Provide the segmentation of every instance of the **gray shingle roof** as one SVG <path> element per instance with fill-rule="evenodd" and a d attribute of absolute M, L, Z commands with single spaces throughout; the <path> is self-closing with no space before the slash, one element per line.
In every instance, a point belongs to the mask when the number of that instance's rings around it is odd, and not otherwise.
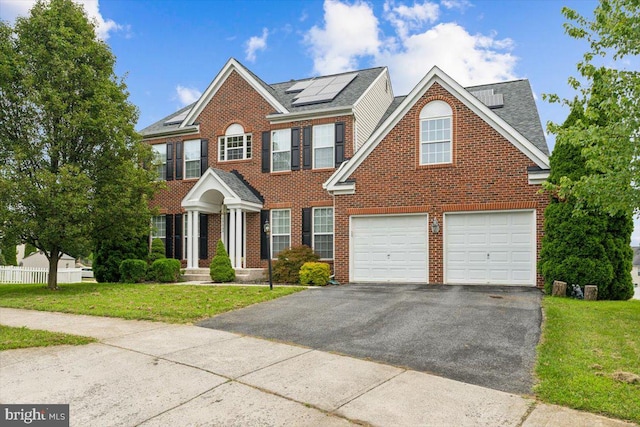
<path fill-rule="evenodd" d="M 351 106 L 361 97 L 364 92 L 384 70 L 384 67 L 377 67 L 368 69 L 355 71 L 357 75 L 334 99 L 329 102 L 318 103 L 309 105 L 293 106 L 292 101 L 299 93 L 286 93 L 286 90 L 299 82 L 312 80 L 312 78 L 298 80 L 294 80 L 270 85 L 273 91 L 274 95 L 282 105 L 292 113 L 303 111 L 311 111 L 321 109 L 340 107 L 347 107 Z M 354 73 L 353 70 L 348 72 L 321 77 L 329 77 Z"/>
<path fill-rule="evenodd" d="M 154 134 L 167 132 L 175 130 L 179 128 L 180 123 L 165 125 L 164 123 L 173 117 L 178 116 L 178 115 L 191 109 L 195 104 L 195 102 L 169 115 L 145 128 L 139 131 L 142 136 L 146 136 Z"/>
<path fill-rule="evenodd" d="M 259 198 L 254 190 L 242 179 L 241 175 L 232 172 L 228 172 L 214 168 L 210 168 L 214 174 L 215 174 L 235 193 L 244 201 L 262 205 L 264 201 Z"/>
<path fill-rule="evenodd" d="M 492 111 L 514 128 L 544 153 L 548 155 L 549 152 L 538 112 L 530 85 L 528 80 L 524 79 L 490 84 L 469 87 L 465 88 L 472 93 L 477 91 L 493 89 L 495 94 L 503 94 L 504 102 L 504 106 L 499 108 L 492 108 Z"/>

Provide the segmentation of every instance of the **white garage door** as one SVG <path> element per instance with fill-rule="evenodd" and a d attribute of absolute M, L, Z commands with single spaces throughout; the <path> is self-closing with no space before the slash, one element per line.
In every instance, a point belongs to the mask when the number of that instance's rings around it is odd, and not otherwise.
<path fill-rule="evenodd" d="M 454 214 L 445 214 L 445 254 L 446 282 L 452 284 L 476 284 L 535 285 L 535 230 L 534 211 L 519 211 L 517 212 L 501 212 Z"/>
<path fill-rule="evenodd" d="M 427 245 L 428 239 L 428 215 L 382 215 L 376 216 L 351 217 L 351 281 L 360 282 L 371 282 L 426 283 L 428 279 L 427 269 L 428 255 Z"/>

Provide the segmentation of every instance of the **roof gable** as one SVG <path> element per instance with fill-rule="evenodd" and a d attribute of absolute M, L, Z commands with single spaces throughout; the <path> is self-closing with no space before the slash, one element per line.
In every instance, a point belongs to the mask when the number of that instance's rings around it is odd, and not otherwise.
<path fill-rule="evenodd" d="M 266 84 L 236 60 L 233 57 L 229 60 L 207 88 L 203 94 L 188 113 L 185 119 L 179 126 L 181 128 L 191 125 L 210 101 L 232 72 L 236 72 L 251 86 L 279 113 L 287 113 L 288 111 L 274 95 Z"/>
<path fill-rule="evenodd" d="M 436 83 L 441 86 L 487 123 L 542 169 L 549 169 L 549 163 L 548 154 L 539 147 L 530 141 L 495 112 L 499 109 L 493 110 L 484 104 L 467 90 L 441 70 L 435 65 L 405 98 L 397 98 L 390 108 L 397 105 L 394 111 L 388 111 L 386 116 L 365 144 L 354 155 L 349 161 L 344 163 L 323 185 L 326 190 L 338 192 L 354 192 L 356 183 L 345 181 L 349 177 L 394 127 L 408 112 L 423 95 Z"/>

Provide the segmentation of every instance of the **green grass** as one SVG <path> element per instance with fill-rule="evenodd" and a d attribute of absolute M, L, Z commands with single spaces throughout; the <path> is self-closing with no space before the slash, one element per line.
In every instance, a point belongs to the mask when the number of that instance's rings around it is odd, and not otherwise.
<path fill-rule="evenodd" d="M 541 341 L 539 345 L 536 372 L 539 382 L 535 389 L 537 396 L 543 401 L 640 423 L 640 383 L 630 384 L 614 379 L 613 374 L 620 371 L 640 375 L 640 301 L 585 301 L 562 298 L 546 297 L 543 301 L 545 320 Z"/>
<path fill-rule="evenodd" d="M 192 323 L 228 311 L 291 294 L 305 289 L 301 287 L 275 287 L 272 291 L 265 287 L 164 285 L 166 284 L 132 284 L 78 283 L 61 285 L 59 290 L 51 291 L 41 284 L 0 284 L 0 306 L 7 307 L 124 318 L 167 322 L 172 323 Z"/>
<path fill-rule="evenodd" d="M 32 347 L 39 347 L 61 345 L 82 345 L 97 341 L 96 339 L 92 338 L 40 330 L 33 330 L 22 327 L 12 327 L 0 325 L 0 351 L 7 350 Z"/>

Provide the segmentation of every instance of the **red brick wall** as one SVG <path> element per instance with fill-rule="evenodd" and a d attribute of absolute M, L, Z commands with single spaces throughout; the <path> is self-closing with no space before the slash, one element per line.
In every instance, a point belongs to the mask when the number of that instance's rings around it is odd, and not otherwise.
<path fill-rule="evenodd" d="M 371 153 L 351 176 L 356 182 L 356 194 L 336 196 L 335 265 L 336 276 L 339 281 L 348 282 L 349 254 L 349 215 L 355 213 L 385 213 L 384 208 L 391 207 L 399 208 L 404 212 L 428 212 L 430 221 L 436 218 L 443 225 L 443 211 L 467 211 L 533 208 L 537 213 L 537 234 L 538 254 L 541 246 L 543 213 L 547 200 L 545 196 L 538 194 L 541 186 L 528 184 L 527 167 L 535 164 L 475 114 L 436 83 L 417 102 Z M 448 102 L 453 111 L 453 163 L 445 165 L 419 166 L 419 114 L 424 105 L 436 98 Z M 443 283 L 443 244 L 442 231 L 437 234 L 429 233 L 429 283 Z M 537 275 L 537 285 L 542 286 L 542 277 Z"/>
<path fill-rule="evenodd" d="M 200 138 L 209 139 L 208 154 L 209 166 L 227 171 L 236 170 L 265 198 L 264 209 L 291 209 L 291 245 L 299 245 L 302 241 L 302 209 L 308 207 L 333 205 L 333 198 L 321 186 L 336 169 L 306 170 L 266 173 L 261 173 L 261 133 L 269 130 L 341 122 L 345 122 L 345 157 L 351 157 L 353 153 L 353 116 L 345 116 L 299 121 L 271 126 L 265 116 L 274 112 L 274 108 L 239 75 L 233 72 L 214 96 L 195 121 L 200 123 L 200 134 L 180 137 L 149 139 L 149 143 L 160 143 Z M 228 126 L 235 123 L 242 125 L 246 133 L 252 133 L 252 159 L 218 162 L 218 137 L 223 136 Z M 158 194 L 151 204 L 162 208 L 162 213 L 174 214 L 184 212 L 181 206 L 181 201 L 197 181 L 197 179 L 167 181 L 167 188 Z M 266 261 L 260 260 L 260 236 L 261 226 L 259 213 L 247 213 L 247 267 L 266 267 Z M 209 259 L 200 261 L 201 267 L 207 267 L 215 251 L 215 245 L 220 236 L 219 214 L 209 215 Z"/>

